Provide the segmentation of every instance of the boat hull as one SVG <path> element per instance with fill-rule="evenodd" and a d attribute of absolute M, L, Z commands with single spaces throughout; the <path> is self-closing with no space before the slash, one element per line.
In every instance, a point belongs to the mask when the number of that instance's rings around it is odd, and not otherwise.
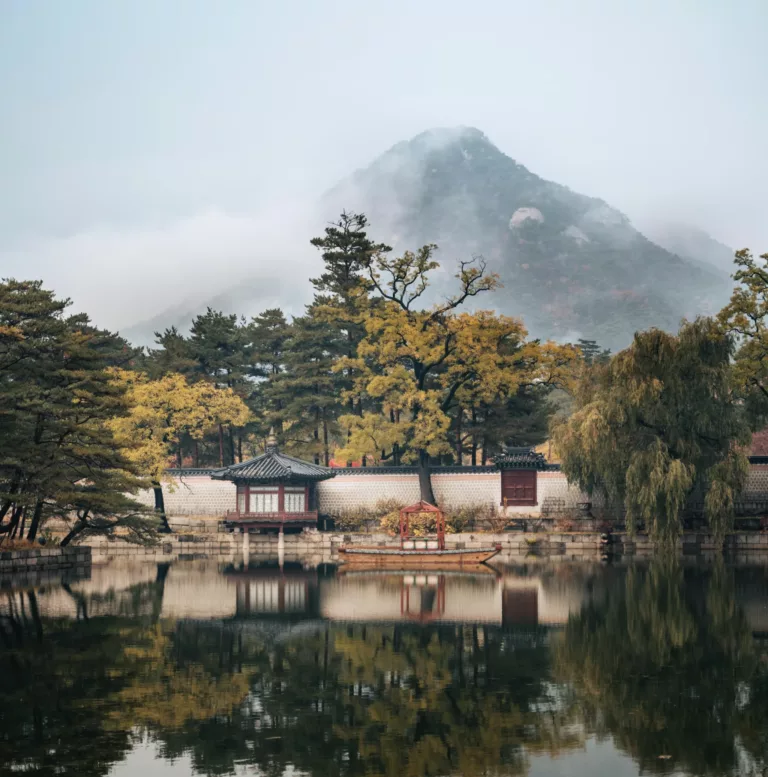
<path fill-rule="evenodd" d="M 356 567 L 396 569 L 429 569 L 475 567 L 484 563 L 499 553 L 499 548 L 486 548 L 467 550 L 452 549 L 442 550 L 402 550 L 398 548 L 385 548 L 343 547 L 338 550 L 340 563 Z"/>

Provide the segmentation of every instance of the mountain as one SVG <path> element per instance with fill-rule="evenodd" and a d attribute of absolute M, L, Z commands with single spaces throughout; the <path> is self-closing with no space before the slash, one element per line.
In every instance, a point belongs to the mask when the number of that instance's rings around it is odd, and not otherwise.
<path fill-rule="evenodd" d="M 627 217 L 607 203 L 542 178 L 502 152 L 477 128 L 434 129 L 398 144 L 332 188 L 322 197 L 315 234 L 319 234 L 326 221 L 335 220 L 343 209 L 367 214 L 372 237 L 399 251 L 437 242 L 442 269 L 434 278 L 432 298 L 455 288 L 451 277 L 458 261 L 480 254 L 501 279 L 504 287 L 475 301 L 480 306 L 523 317 L 532 336 L 574 341 L 578 337 L 593 339 L 615 351 L 628 345 L 634 332 L 654 326 L 674 331 L 682 318 L 718 311 L 730 296 L 731 284 L 722 267 L 723 246 L 705 235 L 661 229 L 655 243 L 635 228 Z M 253 315 L 266 307 L 279 306 L 296 314 L 312 293 L 306 275 L 305 257 L 317 258 L 307 242 L 306 253 L 289 242 L 297 236 L 285 234 L 284 257 L 277 263 L 271 253 L 254 261 L 254 269 L 272 261 L 270 281 L 251 275 L 233 279 L 229 289 L 211 291 L 210 299 L 199 305 L 184 303 L 123 332 L 136 342 L 152 342 L 152 332 L 173 325 L 186 330 L 192 317 L 210 305 L 219 310 Z M 263 247 L 255 245 L 254 258 Z"/>
<path fill-rule="evenodd" d="M 719 269 L 666 250 L 640 233 L 626 216 L 602 200 L 574 192 L 563 185 L 544 180 L 498 149 L 481 131 L 473 128 L 433 129 L 397 145 L 329 191 L 322 202 L 329 213 L 343 209 L 366 212 L 376 239 L 390 242 L 397 251 L 434 241 L 440 248 L 438 259 L 449 263 L 473 255 L 483 255 L 491 269 L 499 274 L 505 287 L 481 303 L 509 314 L 522 315 L 534 336 L 563 338 L 588 337 L 616 350 L 627 345 L 634 331 L 654 326 L 676 330 L 681 318 L 717 311 L 727 299 L 731 287 Z"/>
<path fill-rule="evenodd" d="M 656 222 L 646 226 L 643 231 L 655 242 L 667 250 L 689 260 L 703 262 L 729 275 L 734 271 L 734 250 L 714 238 L 702 230 L 691 225 L 672 222 Z"/>

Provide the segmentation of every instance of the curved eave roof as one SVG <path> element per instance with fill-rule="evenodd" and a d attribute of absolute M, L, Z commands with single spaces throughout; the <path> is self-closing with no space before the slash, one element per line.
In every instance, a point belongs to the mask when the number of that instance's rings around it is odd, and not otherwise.
<path fill-rule="evenodd" d="M 213 471 L 210 476 L 214 479 L 265 483 L 270 482 L 318 481 L 333 477 L 335 473 L 330 469 L 277 452 L 268 452 L 251 460 Z"/>
<path fill-rule="evenodd" d="M 497 467 L 501 469 L 530 469 L 543 470 L 547 468 L 547 463 L 544 455 L 528 448 L 507 448 L 505 452 L 495 457 L 494 462 Z"/>

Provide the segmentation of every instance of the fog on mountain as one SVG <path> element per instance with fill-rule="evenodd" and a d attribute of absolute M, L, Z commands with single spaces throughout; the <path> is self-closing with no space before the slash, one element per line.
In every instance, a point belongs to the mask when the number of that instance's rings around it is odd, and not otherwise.
<path fill-rule="evenodd" d="M 522 317 L 533 336 L 561 340 L 589 337 L 615 350 L 627 345 L 635 331 L 652 327 L 675 330 L 682 318 L 714 313 L 726 302 L 730 289 L 725 247 L 705 235 L 671 225 L 655 230 L 656 243 L 635 228 L 626 216 L 605 202 L 543 179 L 501 151 L 477 128 L 460 127 L 430 130 L 398 144 L 329 190 L 318 202 L 316 231 L 344 210 L 367 214 L 372 235 L 401 251 L 437 242 L 441 270 L 426 302 L 434 301 L 448 283 L 459 260 L 481 255 L 504 286 L 483 301 L 484 306 Z M 266 296 L 264 283 L 257 277 L 242 275 L 227 289 L 210 295 L 206 303 L 226 312 L 256 314 Z M 200 306 L 178 305 L 125 332 L 134 341 L 149 341 L 152 332 L 172 324 L 185 328 Z M 285 241 L 297 242 L 295 232 Z"/>

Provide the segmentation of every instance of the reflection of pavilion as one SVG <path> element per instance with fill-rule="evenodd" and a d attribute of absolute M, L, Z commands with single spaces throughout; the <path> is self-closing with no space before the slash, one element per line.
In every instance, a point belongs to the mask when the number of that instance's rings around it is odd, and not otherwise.
<path fill-rule="evenodd" d="M 227 571 L 226 576 L 235 583 L 236 593 L 236 605 L 235 618 L 242 618 L 258 616 L 285 617 L 295 619 L 318 617 L 318 570 L 305 570 L 301 565 L 288 563 L 281 567 L 274 565 L 257 566 Z"/>
<path fill-rule="evenodd" d="M 392 623 L 396 622 L 497 624 L 508 628 L 558 627 L 564 625 L 570 614 L 578 612 L 589 597 L 582 586 L 553 586 L 536 577 L 492 574 L 489 569 L 484 572 L 436 571 L 410 573 L 390 571 L 371 571 L 349 572 L 325 578 L 314 569 L 305 570 L 299 563 L 287 563 L 281 566 L 274 564 L 227 569 L 224 574 L 236 591 L 235 618 L 322 619 L 340 622 Z"/>

